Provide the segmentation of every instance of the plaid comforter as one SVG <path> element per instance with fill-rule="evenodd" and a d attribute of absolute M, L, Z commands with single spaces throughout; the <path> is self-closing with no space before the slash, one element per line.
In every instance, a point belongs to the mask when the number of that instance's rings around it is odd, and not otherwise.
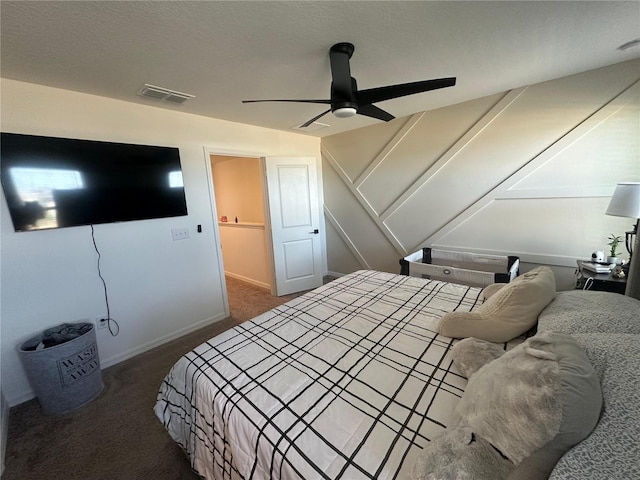
<path fill-rule="evenodd" d="M 208 479 L 407 479 L 420 449 L 446 427 L 467 382 L 453 367 L 448 353 L 455 340 L 437 334 L 437 324 L 444 313 L 455 310 L 468 311 L 481 302 L 479 288 L 373 271 L 358 271 L 318 288 L 215 337 L 182 357 L 166 376 L 159 391 L 155 411 L 173 439 L 186 451 L 196 472 Z"/>

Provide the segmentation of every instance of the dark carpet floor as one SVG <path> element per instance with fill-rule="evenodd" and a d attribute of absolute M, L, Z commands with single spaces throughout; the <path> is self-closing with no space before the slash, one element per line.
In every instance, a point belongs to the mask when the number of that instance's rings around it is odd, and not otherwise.
<path fill-rule="evenodd" d="M 127 480 L 131 479 L 170 480 L 196 480 L 201 478 L 192 472 L 188 460 L 179 447 L 171 440 L 153 411 L 156 395 L 163 378 L 178 358 L 204 341 L 238 324 L 297 296 L 273 297 L 267 291 L 227 276 L 227 285 L 231 317 L 106 369 L 102 371 L 105 388 L 98 398 L 74 412 L 60 416 L 44 415 L 35 399 L 12 408 L 10 413 L 8 439 L 2 480 Z"/>

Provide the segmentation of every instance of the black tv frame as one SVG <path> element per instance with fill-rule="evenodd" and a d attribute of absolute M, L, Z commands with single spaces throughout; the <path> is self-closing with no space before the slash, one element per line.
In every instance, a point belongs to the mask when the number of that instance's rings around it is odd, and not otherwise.
<path fill-rule="evenodd" d="M 178 171 L 182 173 L 179 149 L 174 147 L 133 144 L 21 134 L 2 132 L 0 140 L 0 177 L 15 231 L 19 232 L 97 224 L 113 223 L 183 216 L 188 214 L 184 186 L 169 186 L 169 175 Z M 12 167 L 55 169 L 78 172 L 83 184 L 81 188 L 50 188 L 52 203 L 45 205 L 21 197 L 10 170 Z M 51 209 L 55 210 L 56 226 L 38 226 L 38 221 Z M 38 181 L 46 181 L 44 174 L 38 176 Z"/>

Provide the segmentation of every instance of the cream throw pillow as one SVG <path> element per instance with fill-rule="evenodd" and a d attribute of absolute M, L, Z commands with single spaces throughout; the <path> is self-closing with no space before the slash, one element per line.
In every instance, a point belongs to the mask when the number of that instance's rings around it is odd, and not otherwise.
<path fill-rule="evenodd" d="M 496 293 L 502 288 L 508 284 L 505 283 L 494 283 L 485 287 L 482 292 L 482 295 L 485 301 Z"/>
<path fill-rule="evenodd" d="M 473 337 L 497 343 L 506 342 L 524 333 L 536 324 L 539 313 L 551 302 L 555 294 L 555 279 L 552 270 L 548 267 L 542 266 L 534 269 L 516 278 L 510 283 L 505 285 L 487 298 L 483 304 L 472 312 L 451 312 L 444 315 L 439 324 L 439 333 L 452 338 L 460 338 Z"/>

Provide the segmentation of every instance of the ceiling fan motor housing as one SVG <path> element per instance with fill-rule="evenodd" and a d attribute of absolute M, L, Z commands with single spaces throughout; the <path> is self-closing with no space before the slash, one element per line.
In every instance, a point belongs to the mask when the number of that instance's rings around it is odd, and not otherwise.
<path fill-rule="evenodd" d="M 334 115 L 339 118 L 346 118 L 354 116 L 358 111 L 358 104 L 355 92 L 357 92 L 357 83 L 355 78 L 350 77 L 350 89 L 347 91 L 340 91 L 336 88 L 334 88 L 334 84 L 332 81 L 331 92 L 331 110 Z"/>

